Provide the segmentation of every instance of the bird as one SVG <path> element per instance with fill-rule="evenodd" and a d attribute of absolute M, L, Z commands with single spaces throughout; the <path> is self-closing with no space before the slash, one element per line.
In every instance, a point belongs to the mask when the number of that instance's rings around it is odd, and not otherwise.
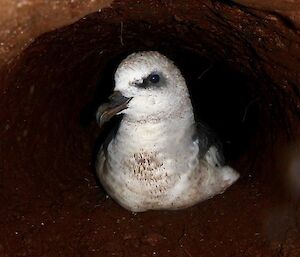
<path fill-rule="evenodd" d="M 115 84 L 113 94 L 109 97 L 109 101 L 99 106 L 96 115 L 97 123 L 101 127 L 115 115 L 121 115 L 121 120 L 116 131 L 109 135 L 97 153 L 96 173 L 107 194 L 120 205 L 131 212 L 142 212 L 150 210 L 177 210 L 187 208 L 223 192 L 239 178 L 239 173 L 229 166 L 225 165 L 222 150 L 212 130 L 202 122 L 196 122 L 192 105 L 187 85 L 180 71 L 172 61 L 164 55 L 156 51 L 143 51 L 130 54 L 117 67 L 114 78 Z"/>

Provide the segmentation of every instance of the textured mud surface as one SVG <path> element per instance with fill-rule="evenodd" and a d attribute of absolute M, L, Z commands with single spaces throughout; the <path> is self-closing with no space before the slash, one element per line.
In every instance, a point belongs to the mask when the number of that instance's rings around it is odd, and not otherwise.
<path fill-rule="evenodd" d="M 111 1 L 109 0 L 90 0 L 86 1 L 76 0 L 58 1 L 22 0 L 0 0 L 0 10 L 1 14 L 0 19 L 0 66 L 4 63 L 12 61 L 14 57 L 28 46 L 35 38 L 43 33 L 76 21 L 80 18 L 89 13 L 97 11 L 101 12 L 101 9 L 110 5 Z"/>
<path fill-rule="evenodd" d="M 180 1 L 123 1 L 114 3 L 112 8 L 88 15 L 76 23 L 45 34 L 38 38 L 10 64 L 1 67 L 0 102 L 0 228 L 0 256 L 179 256 L 226 256 L 300 256 L 300 248 L 299 167 L 291 164 L 299 162 L 297 151 L 293 151 L 299 126 L 299 36 L 297 24 L 290 13 L 275 12 L 264 7 L 256 6 L 252 9 L 226 1 L 189 1 L 185 5 Z M 99 131 L 94 120 L 94 110 L 109 94 L 112 87 L 112 76 L 118 61 L 132 51 L 157 49 L 174 59 L 188 80 L 196 112 L 220 134 L 228 161 L 242 174 L 242 178 L 224 194 L 186 210 L 173 212 L 162 211 L 133 214 L 123 209 L 106 196 L 94 175 L 95 152 L 110 128 Z"/>

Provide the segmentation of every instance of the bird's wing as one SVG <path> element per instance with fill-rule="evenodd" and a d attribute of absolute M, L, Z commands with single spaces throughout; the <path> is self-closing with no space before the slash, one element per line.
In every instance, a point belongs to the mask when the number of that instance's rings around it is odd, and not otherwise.
<path fill-rule="evenodd" d="M 106 159 L 107 157 L 107 150 L 110 143 L 116 135 L 119 125 L 115 125 L 112 130 L 108 135 L 100 146 L 96 162 L 97 172 L 99 176 L 100 174 L 100 173 L 104 172 Z"/>
<path fill-rule="evenodd" d="M 215 158 L 221 166 L 223 166 L 225 162 L 224 155 L 223 157 L 222 145 L 216 134 L 209 126 L 202 122 L 197 122 L 196 125 L 196 131 L 195 136 L 198 140 L 199 148 L 199 154 L 201 159 L 205 157 L 211 147 L 214 147 Z"/>
<path fill-rule="evenodd" d="M 115 136 L 115 130 L 109 133 L 109 134 L 102 144 L 99 149 L 97 158 L 96 163 L 96 172 L 103 186 L 105 186 L 104 184 L 105 182 L 101 179 L 107 172 L 107 168 L 106 164 L 107 158 L 107 150 L 110 143 L 113 139 Z"/>

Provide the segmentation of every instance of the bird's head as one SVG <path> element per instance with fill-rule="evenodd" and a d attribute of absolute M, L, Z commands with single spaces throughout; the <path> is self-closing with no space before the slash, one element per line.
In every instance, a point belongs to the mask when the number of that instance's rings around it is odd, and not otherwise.
<path fill-rule="evenodd" d="M 122 61 L 118 67 L 115 74 L 115 85 L 114 92 L 110 98 L 110 102 L 102 105 L 98 108 L 97 118 L 100 126 L 116 114 L 122 113 L 127 115 L 129 119 L 136 121 L 157 120 L 164 119 L 173 113 L 182 111 L 185 106 L 190 107 L 190 100 L 185 81 L 178 68 L 167 57 L 157 52 L 150 51 L 146 52 L 140 52 L 132 54 Z"/>

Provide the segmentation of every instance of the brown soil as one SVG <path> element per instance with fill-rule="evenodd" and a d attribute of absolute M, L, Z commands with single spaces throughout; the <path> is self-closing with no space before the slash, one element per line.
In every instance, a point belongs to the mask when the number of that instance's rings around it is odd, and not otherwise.
<path fill-rule="evenodd" d="M 73 24 L 45 34 L 38 38 L 11 63 L 1 68 L 0 136 L 0 161 L 0 256 L 48 256 L 188 256 L 225 256 L 260 256 L 300 256 L 300 213 L 298 191 L 297 176 L 291 179 L 291 162 L 298 159 L 296 140 L 299 124 L 299 93 L 298 84 L 299 56 L 297 28 L 288 25 L 281 16 L 226 3 L 205 1 L 190 1 L 185 6 L 179 1 L 123 1 L 114 3 L 113 7 L 89 15 Z M 159 211 L 133 214 L 123 209 L 107 197 L 94 174 L 95 153 L 110 127 L 99 130 L 94 119 L 95 110 L 106 98 L 113 87 L 112 76 L 118 62 L 131 51 L 156 49 L 175 60 L 187 79 L 197 114 L 216 130 L 224 144 L 224 151 L 230 164 L 242 174 L 242 178 L 224 194 L 182 211 Z"/>

